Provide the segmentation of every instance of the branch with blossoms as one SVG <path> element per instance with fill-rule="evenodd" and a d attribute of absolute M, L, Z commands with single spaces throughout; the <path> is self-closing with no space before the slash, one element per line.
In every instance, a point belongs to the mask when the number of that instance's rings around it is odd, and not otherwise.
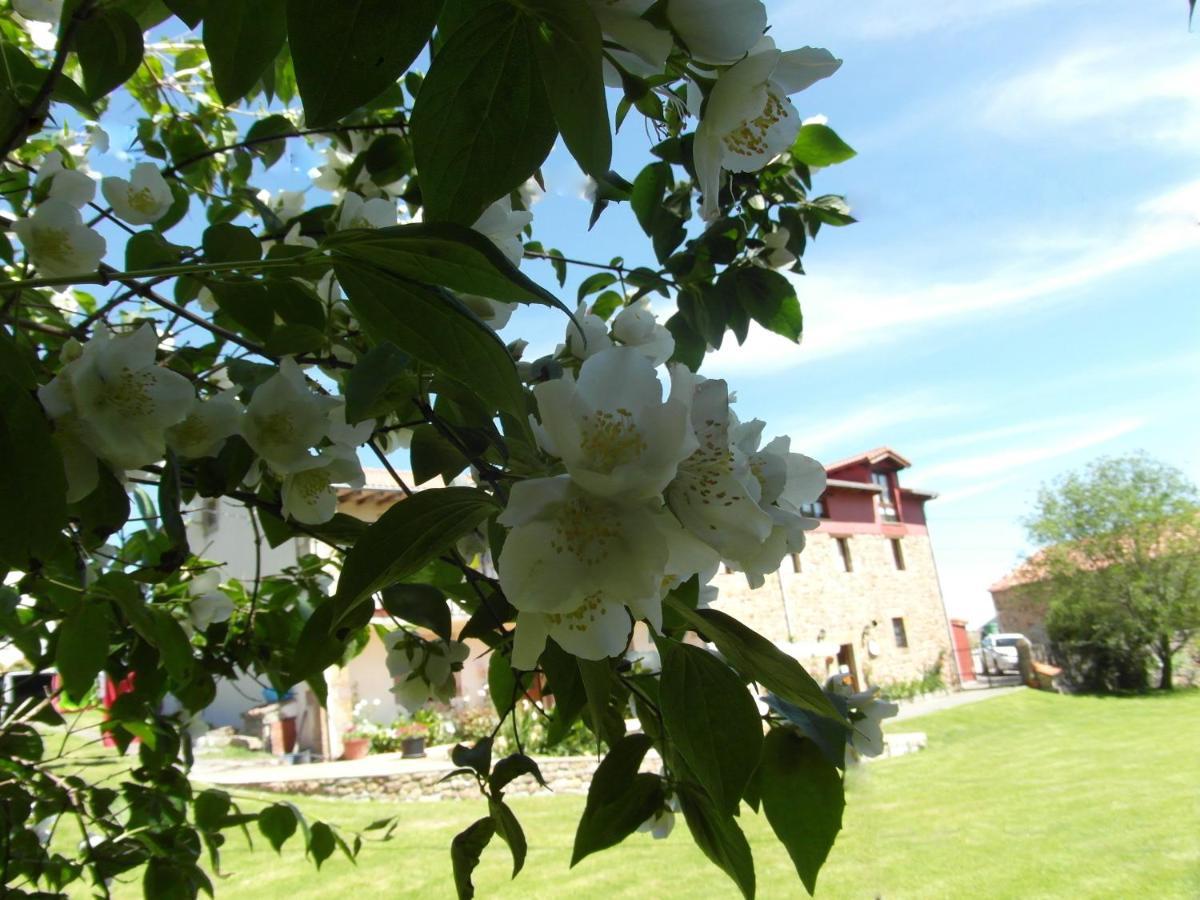
<path fill-rule="evenodd" d="M 0 626 L 35 671 L 58 670 L 66 698 L 82 699 L 101 675 L 121 688 L 104 728 L 123 753 L 137 739 L 140 765 L 121 777 L 118 808 L 104 785 L 26 778 L 4 828 L 26 851 L 21 883 L 51 892 L 137 873 L 148 896 L 211 894 L 225 832 L 253 821 L 276 849 L 299 832 L 317 865 L 339 850 L 353 859 L 358 847 L 285 803 L 243 813 L 228 793 L 190 787 L 191 747 L 221 681 L 244 673 L 282 693 L 302 683 L 324 701 L 328 674 L 380 639 L 397 705 L 411 712 L 452 697 L 458 671 L 484 656 L 497 719 L 512 721 L 518 752 L 493 760 L 491 739 L 453 749 L 454 764 L 478 783 L 486 811 L 451 846 L 450 873 L 464 898 L 480 855 L 498 834 L 521 869 L 529 840 L 504 794 L 515 777 L 541 774 L 520 740 L 516 708 L 527 695 L 554 740 L 585 723 L 604 754 L 576 832 L 573 862 L 646 830 L 664 838 L 680 812 L 702 851 L 751 897 L 755 866 L 737 816 L 763 813 L 809 890 L 842 822 L 841 772 L 858 756 L 876 753 L 885 702 L 816 682 L 795 658 L 720 610 L 712 576 L 723 566 L 758 587 L 817 523 L 801 511 L 824 491 L 824 469 L 758 420 L 738 417 L 727 382 L 699 375 L 707 353 L 758 328 L 798 344 L 804 327 L 795 286 L 804 253 L 821 230 L 854 221 L 840 195 L 812 195 L 813 173 L 854 155 L 823 119 L 804 120 L 791 99 L 841 66 L 827 49 L 777 49 L 759 0 L 521 0 L 469 4 L 352 0 L 145 5 L 18 0 L 0 15 L 10 139 L 0 189 L 13 221 L 0 245 L 0 382 L 5 501 L 29 515 L 0 523 L 0 560 L 8 569 Z M 590 219 L 632 213 L 628 248 L 609 261 L 553 244 L 538 211 L 544 161 L 559 140 L 587 178 Z M 192 519 L 215 504 L 241 506 L 254 533 L 254 573 L 244 582 L 208 551 Z M 364 457 L 382 464 L 404 497 L 369 524 L 339 511 L 339 491 L 365 485 Z M 65 858 L 38 837 L 39 824 L 79 803 L 88 811 L 86 850 Z M 652 138 L 638 172 L 614 170 L 612 133 L 637 115 Z M 0 739 L 34 775 L 50 762 L 31 722 L 4 719 Z M 299 537 L 325 545 L 280 572 L 268 571 L 263 550 Z M 558 315 L 561 340 L 533 349 L 514 327 Z M 133 140 L 114 153 L 105 127 Z M 661 767 L 640 772 L 652 748 Z"/>

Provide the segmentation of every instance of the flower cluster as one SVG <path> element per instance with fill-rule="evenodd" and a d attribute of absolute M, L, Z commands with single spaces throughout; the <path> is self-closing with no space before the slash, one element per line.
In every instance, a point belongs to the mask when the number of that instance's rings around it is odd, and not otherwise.
<path fill-rule="evenodd" d="M 693 575 L 707 583 L 721 563 L 745 572 L 751 585 L 761 585 L 765 573 L 776 570 L 785 554 L 803 549 L 805 532 L 818 524 L 800 514 L 800 507 L 817 499 L 825 488 L 825 470 L 816 460 L 791 452 L 788 438 L 777 438 L 761 447 L 762 421 L 740 423 L 732 411 L 725 381 L 704 379 L 675 364 L 668 367 L 670 387 L 665 393 L 656 365 L 671 353 L 670 337 L 643 302 L 626 306 L 614 321 L 611 334 L 602 319 L 581 308 L 558 355 L 562 375 L 534 386 L 538 417 L 531 423 L 541 449 L 560 462 L 563 474 L 517 482 L 499 522 L 511 528 L 498 561 L 501 586 L 518 612 L 513 661 L 516 668 L 533 669 L 549 636 L 570 653 L 592 660 L 617 655 L 627 647 L 632 617 L 660 628 L 664 594 Z"/>
<path fill-rule="evenodd" d="M 861 757 L 875 757 L 880 755 L 884 748 L 884 737 L 882 731 L 882 720 L 896 715 L 900 708 L 896 704 L 879 698 L 879 687 L 874 687 L 862 692 L 855 692 L 851 686 L 847 685 L 843 676 L 833 676 L 827 683 L 826 690 L 848 708 L 850 727 L 846 751 L 847 761 Z"/>
<path fill-rule="evenodd" d="M 460 671 L 469 654 L 467 645 L 458 641 L 424 640 L 404 630 L 396 630 L 385 637 L 388 671 L 394 681 L 392 692 L 398 705 L 412 715 L 432 700 L 449 702 L 455 693 L 454 673 Z"/>

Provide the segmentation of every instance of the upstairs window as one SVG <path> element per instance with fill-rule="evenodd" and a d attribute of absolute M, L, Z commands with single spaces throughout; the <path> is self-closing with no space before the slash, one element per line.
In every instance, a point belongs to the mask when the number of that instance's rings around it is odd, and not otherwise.
<path fill-rule="evenodd" d="M 837 542 L 843 565 L 845 572 L 853 572 L 853 563 L 849 541 L 847 537 L 837 537 Z"/>
<path fill-rule="evenodd" d="M 877 496 L 882 521 L 897 522 L 899 518 L 894 502 L 894 497 L 890 475 L 886 472 L 871 471 L 871 481 L 880 487 L 880 492 Z"/>
<path fill-rule="evenodd" d="M 799 508 L 801 515 L 812 518 L 819 518 L 817 519 L 827 518 L 827 514 L 823 500 L 817 500 L 812 503 L 802 504 Z"/>
<path fill-rule="evenodd" d="M 908 643 L 904 620 L 901 616 L 892 619 L 893 630 L 896 646 L 899 648 L 908 648 Z"/>
<path fill-rule="evenodd" d="M 898 538 L 893 538 L 891 541 L 892 552 L 896 570 L 903 571 L 906 567 L 901 540 Z"/>

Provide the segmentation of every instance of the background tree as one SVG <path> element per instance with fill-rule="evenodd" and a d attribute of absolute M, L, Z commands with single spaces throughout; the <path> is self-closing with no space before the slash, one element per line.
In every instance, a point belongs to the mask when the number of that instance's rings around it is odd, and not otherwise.
<path fill-rule="evenodd" d="M 1047 631 L 1081 682 L 1095 689 L 1141 689 L 1147 684 L 1147 664 L 1153 657 L 1160 668 L 1159 687 L 1172 689 L 1174 655 L 1200 631 L 1200 506 L 1197 489 L 1180 471 L 1141 454 L 1096 460 L 1081 472 L 1068 474 L 1039 493 L 1035 511 L 1026 523 L 1030 539 L 1041 548 L 1036 557 L 1047 577 L 1036 586 L 1048 601 Z"/>

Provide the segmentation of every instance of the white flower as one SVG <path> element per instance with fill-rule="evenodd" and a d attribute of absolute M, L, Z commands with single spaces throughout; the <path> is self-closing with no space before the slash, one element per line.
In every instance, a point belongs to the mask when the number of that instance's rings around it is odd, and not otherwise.
<path fill-rule="evenodd" d="M 758 0 L 670 0 L 667 10 L 668 19 L 693 58 L 699 61 L 722 64 L 734 63 L 740 59 L 759 42 L 767 25 L 767 13 L 764 4 Z"/>
<path fill-rule="evenodd" d="M 615 318 L 612 327 L 612 336 L 623 345 L 635 348 L 649 358 L 655 366 L 667 361 L 674 351 L 674 338 L 668 330 L 658 322 L 650 308 L 650 297 L 644 297 L 622 308 Z"/>
<path fill-rule="evenodd" d="M 57 24 L 61 16 L 63 4 L 63 0 L 13 0 L 13 9 L 25 19 L 35 21 L 53 24 Z"/>
<path fill-rule="evenodd" d="M 566 350 L 577 359 L 583 360 L 612 346 L 607 326 L 603 319 L 588 312 L 586 304 L 580 302 L 573 321 L 568 322 L 566 332 Z"/>
<path fill-rule="evenodd" d="M 79 356 L 65 365 L 51 382 L 39 388 L 39 399 L 54 423 L 63 448 L 72 498 L 84 497 L 95 485 L 95 464 L 86 457 L 88 452 L 108 463 L 118 474 L 161 459 L 165 449 L 165 430 L 185 417 L 195 395 L 191 383 L 181 375 L 156 364 L 157 336 L 148 322 L 129 335 L 115 336 L 102 324 L 97 325 L 92 339 L 84 346 Z"/>
<path fill-rule="evenodd" d="M 82 171 L 64 166 L 61 154 L 53 151 L 45 159 L 35 179 L 35 186 L 49 181 L 48 197 L 65 201 L 77 209 L 81 209 L 95 198 L 96 183 L 89 175 Z"/>
<path fill-rule="evenodd" d="M 505 327 L 516 307 L 516 303 L 498 301 L 472 294 L 461 294 L 457 297 L 464 305 L 482 321 L 493 329 L 497 331 Z"/>
<path fill-rule="evenodd" d="M 203 631 L 213 624 L 226 621 L 232 616 L 234 605 L 231 599 L 219 589 L 220 577 L 218 569 L 209 569 L 191 579 L 188 585 L 189 604 L 188 609 L 189 620 L 195 629 Z"/>
<path fill-rule="evenodd" d="M 348 423 L 346 417 L 346 407 L 344 401 L 335 400 L 328 413 L 329 422 L 327 436 L 336 445 L 352 449 L 364 444 L 370 439 L 375 427 L 375 419 L 367 419 L 354 425 Z"/>
<path fill-rule="evenodd" d="M 635 617 L 648 619 L 657 629 L 661 624 L 661 594 L 663 573 L 668 559 L 667 543 L 657 524 L 655 509 L 649 504 L 620 504 L 584 492 L 567 476 L 522 481 L 513 486 L 508 505 L 498 522 L 511 528 L 498 562 L 501 585 L 508 600 L 519 610 L 513 658 L 515 668 L 533 669 L 548 634 L 568 652 L 584 658 L 597 659 L 622 653 L 632 627 L 627 605 Z"/>
<path fill-rule="evenodd" d="M 15 221 L 11 227 L 24 246 L 31 260 L 43 276 L 50 277 L 79 275 L 95 271 L 106 251 L 106 243 L 103 237 L 83 224 L 79 210 L 72 204 L 57 198 L 50 198 L 40 204 L 32 216 Z"/>
<path fill-rule="evenodd" d="M 397 225 L 397 213 L 395 201 L 381 198 L 366 200 L 357 193 L 350 192 L 345 195 L 338 215 L 337 226 L 338 230 L 357 228 L 370 229 Z"/>
<path fill-rule="evenodd" d="M 523 229 L 532 222 L 533 216 L 529 211 L 512 209 L 511 199 L 507 196 L 494 202 L 486 209 L 472 226 L 473 229 L 487 238 L 500 250 L 512 265 L 519 266 L 523 255 L 523 247 L 520 238 Z"/>
<path fill-rule="evenodd" d="M 284 357 L 280 363 L 279 372 L 257 388 L 247 408 L 243 428 L 243 435 L 254 451 L 279 473 L 296 472 L 311 466 L 313 457 L 308 451 L 325 437 L 329 424 L 328 413 L 332 400 L 317 395 L 310 390 L 299 367 L 291 357 Z"/>
<path fill-rule="evenodd" d="M 411 715 L 433 698 L 447 703 L 455 694 L 454 673 L 462 669 L 462 663 L 469 657 L 469 647 L 460 641 L 424 641 L 402 630 L 398 630 L 387 635 L 384 640 L 387 651 L 386 665 L 394 682 L 392 690 L 396 703 Z"/>
<path fill-rule="evenodd" d="M 692 534 L 716 550 L 724 559 L 735 560 L 754 556 L 771 533 L 773 525 L 770 515 L 759 507 L 760 487 L 743 455 L 735 452 L 729 441 L 730 416 L 727 386 L 723 380 L 700 380 L 695 387 L 692 402 L 692 421 L 700 448 L 680 464 L 676 479 L 668 486 L 665 496 L 669 507 Z M 677 377 L 681 383 L 686 373 L 681 373 Z"/>
<path fill-rule="evenodd" d="M 356 455 L 352 450 L 339 446 L 335 446 L 323 450 L 303 468 L 284 475 L 282 482 L 282 511 L 284 516 L 304 524 L 315 525 L 329 521 L 337 512 L 337 492 L 334 485 L 343 484 L 356 488 L 363 487 L 365 477 Z"/>
<path fill-rule="evenodd" d="M 273 195 L 269 191 L 262 189 L 256 195 L 261 202 L 285 224 L 303 213 L 305 209 L 305 196 L 303 191 L 282 190 Z"/>
<path fill-rule="evenodd" d="M 796 256 L 787 249 L 787 244 L 791 237 L 790 232 L 787 228 L 780 226 L 761 238 L 764 246 L 753 259 L 755 263 L 771 268 L 785 268 L 796 261 Z"/>
<path fill-rule="evenodd" d="M 162 218 L 172 206 L 174 199 L 169 186 L 156 166 L 148 161 L 134 166 L 130 180 L 114 177 L 103 178 L 101 185 L 103 194 L 117 216 L 131 225 L 152 224 Z"/>
<path fill-rule="evenodd" d="M 703 195 L 702 216 L 709 221 L 718 215 L 717 201 L 722 171 L 756 172 L 792 145 L 801 127 L 800 115 L 787 97 L 836 72 L 841 62 L 826 50 L 808 47 L 785 53 L 778 51 L 770 39 L 764 38 L 752 54 L 721 74 L 711 92 L 694 141 L 695 166 Z"/>
<path fill-rule="evenodd" d="M 884 738 L 882 732 L 882 720 L 896 715 L 900 708 L 895 704 L 878 698 L 879 688 L 875 686 L 864 692 L 854 693 L 840 676 L 834 676 L 827 684 L 827 689 L 845 699 L 851 711 L 849 716 L 851 727 L 848 743 L 860 756 L 875 757 L 880 755 L 884 748 Z"/>
<path fill-rule="evenodd" d="M 639 826 L 637 830 L 643 833 L 649 832 L 655 840 L 666 839 L 673 829 L 675 821 L 675 814 L 679 808 L 677 799 L 672 797 L 667 806 L 659 810 Z"/>
<path fill-rule="evenodd" d="M 673 40 L 669 32 L 659 29 L 641 17 L 654 4 L 654 0 L 587 0 L 605 37 L 624 48 L 624 51 L 615 49 L 611 51 L 614 58 L 627 71 L 642 78 L 662 73 L 673 45 Z M 618 72 L 606 58 L 604 65 L 605 82 L 611 87 L 621 87 L 622 83 Z"/>
<path fill-rule="evenodd" d="M 562 459 L 570 476 L 582 488 L 598 496 L 639 500 L 659 495 L 675 475 L 679 462 L 691 455 L 697 445 L 691 424 L 688 399 L 674 393 L 665 403 L 653 363 L 635 349 L 614 346 L 585 360 L 577 380 L 570 375 L 537 385 L 534 390 L 542 423 L 535 429 L 543 449 Z"/>
<path fill-rule="evenodd" d="M 195 399 L 187 415 L 182 421 L 168 429 L 166 433 L 167 444 L 181 457 L 194 459 L 217 456 L 229 437 L 239 433 L 243 409 L 236 395 L 236 390 L 230 389 L 208 400 Z"/>

